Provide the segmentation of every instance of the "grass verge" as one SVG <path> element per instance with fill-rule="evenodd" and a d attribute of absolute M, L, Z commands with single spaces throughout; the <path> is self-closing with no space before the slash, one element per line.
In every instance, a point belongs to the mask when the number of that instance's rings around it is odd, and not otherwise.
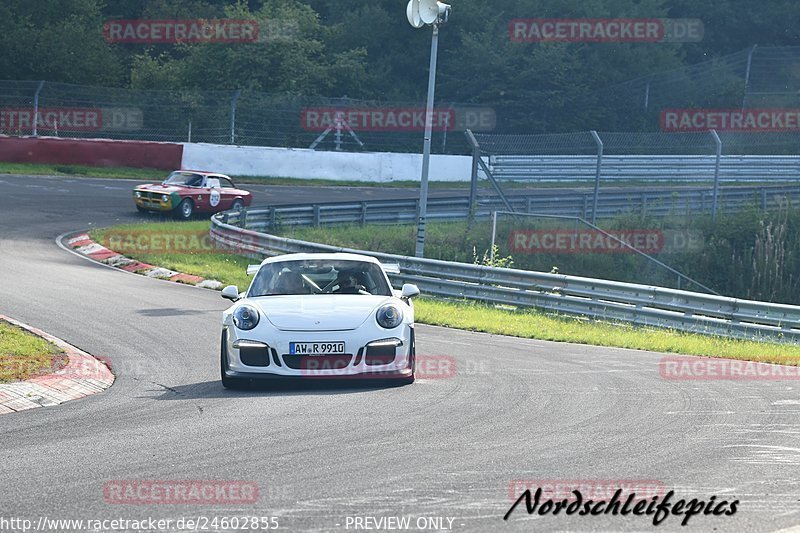
<path fill-rule="evenodd" d="M 526 338 L 679 354 L 717 357 L 800 366 L 800 346 L 757 341 L 739 340 L 660 329 L 609 323 L 580 318 L 552 315 L 533 310 L 513 310 L 466 301 L 443 301 L 421 298 L 416 301 L 416 318 L 419 323 Z M 191 274 L 217 279 L 225 284 L 235 284 L 241 289 L 249 285 L 250 279 L 244 272 L 245 266 L 255 260 L 233 255 L 205 252 L 193 254 L 155 254 L 141 253 L 125 248 L 116 251 L 138 260 Z M 92 231 L 91 236 L 100 243 L 111 232 L 157 232 L 208 231 L 208 221 L 130 224 Z"/>
<path fill-rule="evenodd" d="M 68 361 L 59 348 L 45 340 L 7 322 L 0 320 L 0 383 L 5 383 L 25 380 L 37 376 L 51 373 L 64 367 Z"/>

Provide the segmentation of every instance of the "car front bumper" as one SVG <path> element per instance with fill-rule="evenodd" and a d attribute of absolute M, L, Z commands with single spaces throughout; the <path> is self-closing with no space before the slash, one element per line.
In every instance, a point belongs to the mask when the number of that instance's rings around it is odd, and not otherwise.
<path fill-rule="evenodd" d="M 176 206 L 174 197 L 170 194 L 167 201 L 163 201 L 160 196 L 156 197 L 152 197 L 147 193 L 140 191 L 141 196 L 137 197 L 135 191 L 133 198 L 135 203 L 139 208 L 159 212 L 165 212 L 173 210 Z"/>
<path fill-rule="evenodd" d="M 227 360 L 226 376 L 233 378 L 266 379 L 400 379 L 413 376 L 413 327 L 406 323 L 390 332 L 361 331 L 283 332 L 269 339 L 255 339 L 234 327 L 228 326 L 224 335 Z M 347 353 L 325 356 L 302 356 L 290 354 L 289 342 L 330 342 L 345 341 Z"/>

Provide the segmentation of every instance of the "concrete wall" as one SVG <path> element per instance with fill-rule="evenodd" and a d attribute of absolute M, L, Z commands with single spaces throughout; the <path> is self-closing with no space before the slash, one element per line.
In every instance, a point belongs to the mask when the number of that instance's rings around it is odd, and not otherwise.
<path fill-rule="evenodd" d="M 178 168 L 181 163 L 183 146 L 178 143 L 166 143 L 156 142 L 42 137 L 16 137 L 0 136 L 0 161 L 8 162 L 77 165 L 108 167 L 122 166 L 141 168 L 153 168 L 167 170 Z"/>
<path fill-rule="evenodd" d="M 305 149 L 293 149 L 205 144 L 184 143 L 182 169 L 211 170 L 231 175 L 248 176 L 267 176 L 309 179 L 352 180 L 383 182 L 420 179 L 422 158 L 420 154 L 380 153 L 359 153 L 316 151 Z M 471 170 L 471 158 L 467 156 L 432 155 L 430 179 L 440 181 L 469 181 Z"/>

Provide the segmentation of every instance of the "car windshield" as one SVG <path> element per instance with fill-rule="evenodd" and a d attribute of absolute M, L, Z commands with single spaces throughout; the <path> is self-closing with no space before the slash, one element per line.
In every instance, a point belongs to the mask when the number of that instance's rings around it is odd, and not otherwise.
<path fill-rule="evenodd" d="M 191 187 L 201 187 L 203 182 L 203 177 L 202 175 L 189 172 L 172 172 L 163 183 L 167 185 L 177 185 Z"/>
<path fill-rule="evenodd" d="M 327 261 L 323 260 L 308 260 L 306 261 L 286 261 L 267 264 L 260 268 L 248 292 L 248 297 L 282 295 L 298 295 L 353 294 L 390 296 L 392 293 L 381 267 L 371 262 L 352 260 Z"/>

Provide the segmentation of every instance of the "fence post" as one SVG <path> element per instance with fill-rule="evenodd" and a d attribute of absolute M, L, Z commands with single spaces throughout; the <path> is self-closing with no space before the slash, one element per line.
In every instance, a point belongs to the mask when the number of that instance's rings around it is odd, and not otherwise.
<path fill-rule="evenodd" d="M 192 131 L 192 122 L 193 121 L 189 120 L 188 125 L 188 138 L 187 142 L 190 143 L 191 143 Z"/>
<path fill-rule="evenodd" d="M 603 143 L 599 136 L 595 130 L 591 130 L 591 134 L 597 146 L 597 156 L 596 171 L 594 189 L 594 194 L 592 214 L 592 224 L 596 224 L 596 220 L 598 207 L 599 193 L 601 173 L 603 154 Z"/>
<path fill-rule="evenodd" d="M 38 119 L 39 99 L 39 95 L 46 81 L 40 81 L 38 86 L 35 92 L 34 99 L 34 114 L 32 135 L 35 137 L 38 136 Z"/>
<path fill-rule="evenodd" d="M 471 178 L 469 200 L 469 219 L 472 219 L 474 215 L 474 209 L 477 192 L 477 188 L 479 164 L 479 160 L 481 156 L 481 152 L 479 144 L 472 134 L 471 130 L 467 129 L 465 134 L 472 147 L 472 157 Z"/>
<path fill-rule="evenodd" d="M 235 123 L 236 107 L 238 99 L 241 93 L 241 89 L 237 89 L 234 93 L 231 99 L 231 106 L 230 129 L 230 144 L 235 144 Z"/>
<path fill-rule="evenodd" d="M 493 266 L 494 263 L 494 253 L 496 241 L 497 212 L 496 210 L 492 212 L 492 235 L 490 251 L 490 261 Z"/>
<path fill-rule="evenodd" d="M 750 83 L 750 79 L 752 60 L 753 54 L 757 46 L 754 44 L 751 48 L 748 54 L 747 59 L 743 93 L 741 110 L 744 111 L 746 105 L 746 101 Z"/>
<path fill-rule="evenodd" d="M 713 188 L 712 201 L 712 222 L 715 222 L 717 213 L 718 205 L 719 184 L 722 144 L 717 132 L 711 128 L 710 132 L 716 144 L 716 156 Z"/>

